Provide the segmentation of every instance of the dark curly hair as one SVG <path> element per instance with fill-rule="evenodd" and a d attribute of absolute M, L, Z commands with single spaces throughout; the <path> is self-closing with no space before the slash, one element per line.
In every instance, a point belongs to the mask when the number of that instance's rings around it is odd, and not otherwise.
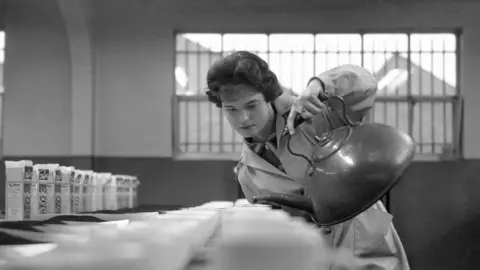
<path fill-rule="evenodd" d="M 207 75 L 207 81 L 208 89 L 206 93 L 210 102 L 214 103 L 217 107 L 222 108 L 222 93 L 232 89 L 232 86 L 241 85 L 248 85 L 258 90 L 264 97 L 267 102 L 273 101 L 283 93 L 283 89 L 280 84 L 275 74 L 270 70 L 268 65 L 265 61 L 255 54 L 247 51 L 238 51 L 216 61 L 209 69 Z"/>

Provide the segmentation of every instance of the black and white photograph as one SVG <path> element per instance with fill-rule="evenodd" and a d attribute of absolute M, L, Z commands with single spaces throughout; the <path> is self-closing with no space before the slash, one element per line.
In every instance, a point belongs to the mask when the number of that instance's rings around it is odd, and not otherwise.
<path fill-rule="evenodd" d="M 480 0 L 0 0 L 0 159 L 0 270 L 480 270 Z"/>

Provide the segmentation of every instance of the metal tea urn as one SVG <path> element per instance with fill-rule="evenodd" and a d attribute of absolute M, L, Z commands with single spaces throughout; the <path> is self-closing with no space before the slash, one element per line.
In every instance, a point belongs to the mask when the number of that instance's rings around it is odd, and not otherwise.
<path fill-rule="evenodd" d="M 304 196 L 288 194 L 272 194 L 254 198 L 254 201 L 265 202 L 271 202 L 281 205 L 298 208 L 311 214 L 317 224 L 323 226 L 329 226 L 343 222 L 354 217 L 373 205 L 398 183 L 407 168 L 414 158 L 415 145 L 411 137 L 407 134 L 387 125 L 378 123 L 353 123 L 346 114 L 345 104 L 342 98 L 334 96 L 329 98 L 330 102 L 335 99 L 342 104 L 344 121 L 346 125 L 315 137 L 317 145 L 313 155 L 310 159 L 311 172 L 309 178 L 304 187 Z"/>

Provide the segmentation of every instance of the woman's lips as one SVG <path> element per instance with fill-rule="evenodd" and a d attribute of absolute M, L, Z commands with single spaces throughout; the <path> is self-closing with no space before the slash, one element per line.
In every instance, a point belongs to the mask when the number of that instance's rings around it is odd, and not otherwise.
<path fill-rule="evenodd" d="M 247 126 L 241 126 L 240 128 L 243 130 L 248 130 L 254 127 L 254 125 L 249 125 Z"/>

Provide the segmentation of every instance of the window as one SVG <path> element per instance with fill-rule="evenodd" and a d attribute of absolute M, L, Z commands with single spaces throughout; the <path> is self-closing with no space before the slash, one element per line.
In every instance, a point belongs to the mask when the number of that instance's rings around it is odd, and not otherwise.
<path fill-rule="evenodd" d="M 0 156 L 3 156 L 3 113 L 4 91 L 4 82 L 3 78 L 4 74 L 4 69 L 5 47 L 5 33 L 4 31 L 0 31 Z"/>
<path fill-rule="evenodd" d="M 406 83 L 408 78 L 408 71 L 404 69 L 396 69 L 396 68 L 388 71 L 378 82 L 378 89 L 380 89 L 385 92 L 391 92 L 396 90 L 400 86 Z"/>
<path fill-rule="evenodd" d="M 364 66 L 374 74 L 379 83 L 376 105 L 367 118 L 370 121 L 388 124 L 411 134 L 416 143 L 418 156 L 436 157 L 440 156 L 455 157 L 460 156 L 460 124 L 462 105 L 457 86 L 457 65 L 458 35 L 451 33 L 434 33 L 354 34 L 177 34 L 176 39 L 176 100 L 174 108 L 175 156 L 219 157 L 223 158 L 231 156 L 237 157 L 242 143 L 242 138 L 233 132 L 224 118 L 221 111 L 208 101 L 205 94 L 206 82 L 206 74 L 211 64 L 224 55 L 237 50 L 248 50 L 256 53 L 267 61 L 283 85 L 295 92 L 300 91 L 310 77 L 342 64 L 350 63 Z"/>

